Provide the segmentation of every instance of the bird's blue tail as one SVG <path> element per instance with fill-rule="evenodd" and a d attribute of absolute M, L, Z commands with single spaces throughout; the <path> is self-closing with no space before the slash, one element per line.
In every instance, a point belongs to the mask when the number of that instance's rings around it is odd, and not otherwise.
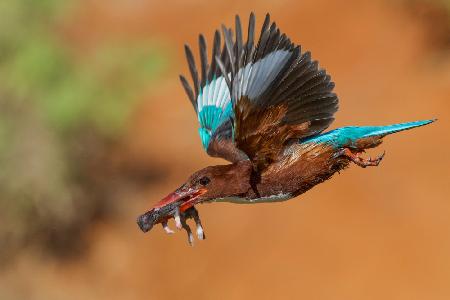
<path fill-rule="evenodd" d="M 435 119 L 431 120 L 427 120 L 404 123 L 390 125 L 384 126 L 359 126 L 341 127 L 324 134 L 310 138 L 301 142 L 316 143 L 327 143 L 332 145 L 336 147 L 342 147 L 353 144 L 355 142 L 360 139 L 372 137 L 376 136 L 383 137 L 390 134 L 402 131 L 429 124 L 435 121 Z"/>
<path fill-rule="evenodd" d="M 403 123 L 384 126 L 371 126 L 353 127 L 349 127 L 348 133 L 353 134 L 355 138 L 364 138 L 374 136 L 383 136 L 402 131 L 429 124 L 436 120 L 424 120 L 422 121 L 418 121 Z"/>

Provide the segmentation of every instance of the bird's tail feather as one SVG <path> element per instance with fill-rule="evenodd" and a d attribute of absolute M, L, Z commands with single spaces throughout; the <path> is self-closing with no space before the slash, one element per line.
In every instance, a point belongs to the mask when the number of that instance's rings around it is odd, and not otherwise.
<path fill-rule="evenodd" d="M 425 120 L 403 123 L 384 126 L 369 126 L 359 127 L 358 134 L 358 138 L 363 138 L 375 136 L 383 136 L 418 127 L 426 125 L 431 123 L 435 121 L 436 119 L 430 120 Z"/>
<path fill-rule="evenodd" d="M 387 135 L 398 132 L 429 124 L 435 121 L 436 119 L 426 120 L 403 123 L 384 126 L 358 126 L 342 127 L 320 135 L 300 141 L 303 143 L 314 143 L 319 144 L 324 143 L 329 144 L 337 148 L 354 145 L 355 147 L 359 140 L 373 137 L 377 137 L 381 138 Z"/>

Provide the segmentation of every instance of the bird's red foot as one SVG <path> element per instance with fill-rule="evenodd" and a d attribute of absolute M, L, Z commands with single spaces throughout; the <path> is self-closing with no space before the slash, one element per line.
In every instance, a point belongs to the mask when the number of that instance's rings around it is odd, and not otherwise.
<path fill-rule="evenodd" d="M 342 155 L 347 157 L 348 158 L 357 165 L 363 168 L 367 167 L 368 166 L 378 166 L 385 154 L 385 152 L 378 156 L 373 159 L 370 157 L 367 159 L 360 156 L 360 152 L 354 152 L 348 148 L 344 148 Z"/>

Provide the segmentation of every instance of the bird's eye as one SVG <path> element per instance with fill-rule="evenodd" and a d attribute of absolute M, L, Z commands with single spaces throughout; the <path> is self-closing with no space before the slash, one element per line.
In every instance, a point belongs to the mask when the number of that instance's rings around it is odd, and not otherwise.
<path fill-rule="evenodd" d="M 210 179 L 209 178 L 205 176 L 205 177 L 200 178 L 199 183 L 203 186 L 205 186 L 209 184 L 210 183 Z"/>

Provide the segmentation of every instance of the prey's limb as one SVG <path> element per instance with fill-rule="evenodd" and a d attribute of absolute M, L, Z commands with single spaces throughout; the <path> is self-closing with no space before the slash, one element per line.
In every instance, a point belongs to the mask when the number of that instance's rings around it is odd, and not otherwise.
<path fill-rule="evenodd" d="M 206 237 L 201 222 L 198 212 L 195 207 L 191 207 L 185 212 L 188 217 L 193 219 L 196 225 L 196 232 L 199 240 L 204 240 Z"/>
<path fill-rule="evenodd" d="M 186 230 L 188 237 L 188 241 L 189 245 L 193 246 L 194 240 L 194 239 L 192 231 L 189 226 L 186 222 L 186 218 L 184 214 L 182 214 L 180 219 L 182 227 L 182 228 Z"/>
<path fill-rule="evenodd" d="M 169 228 L 168 224 L 168 220 L 166 220 L 162 222 L 162 226 L 166 233 L 169 234 L 173 234 L 174 232 L 173 230 Z"/>
<path fill-rule="evenodd" d="M 179 207 L 176 207 L 175 209 L 174 218 L 177 229 L 181 230 L 182 228 L 181 216 Z"/>
<path fill-rule="evenodd" d="M 191 229 L 186 221 L 189 219 L 193 219 L 196 225 L 196 233 L 199 240 L 203 240 L 206 238 L 201 222 L 198 212 L 194 206 L 191 207 L 184 211 L 181 211 L 179 206 L 173 208 L 172 212 L 170 215 L 174 218 L 176 226 L 179 230 L 183 229 L 187 232 L 188 238 L 188 243 L 192 246 L 194 242 L 194 237 Z M 161 221 L 162 226 L 166 233 L 172 234 L 175 232 L 169 228 L 168 223 L 169 219 Z"/>

